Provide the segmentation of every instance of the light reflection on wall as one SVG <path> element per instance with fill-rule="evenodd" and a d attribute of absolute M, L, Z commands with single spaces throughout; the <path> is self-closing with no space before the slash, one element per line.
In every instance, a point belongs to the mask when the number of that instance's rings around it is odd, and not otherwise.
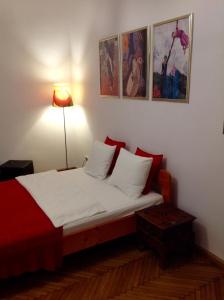
<path fill-rule="evenodd" d="M 77 82 L 72 85 L 72 93 L 74 104 L 75 105 L 81 105 L 83 103 L 84 93 L 82 84 L 79 82 Z"/>
<path fill-rule="evenodd" d="M 73 72 L 72 77 L 73 77 L 75 82 L 82 82 L 84 78 L 84 74 L 82 69 L 81 69 L 79 65 L 75 65 L 73 68 Z"/>
<path fill-rule="evenodd" d="M 66 112 L 67 120 L 70 127 L 75 129 L 79 135 L 83 135 L 84 132 L 88 129 L 88 125 L 86 115 L 84 109 L 79 105 L 75 105 L 75 106 L 68 108 Z"/>
<path fill-rule="evenodd" d="M 65 108 L 66 122 L 66 126 L 68 131 L 72 132 L 72 129 L 75 129 L 79 135 L 83 136 L 88 129 L 89 129 L 84 109 L 79 105 L 73 105 L 75 106 Z M 63 129 L 63 118 L 62 109 L 57 107 L 49 106 L 50 107 L 46 108 L 41 117 L 39 121 L 41 123 L 49 127 L 51 127 L 56 131 L 62 131 Z"/>
<path fill-rule="evenodd" d="M 39 69 L 39 75 L 41 78 L 50 82 L 64 82 L 68 77 L 68 67 L 67 63 L 65 63 L 59 66 L 54 66 L 48 67 L 46 66 Z"/>
<path fill-rule="evenodd" d="M 74 106 L 65 108 L 66 129 L 68 148 L 68 159 L 72 165 L 81 165 L 83 158 L 83 153 L 87 153 L 89 147 L 92 141 L 92 134 L 90 130 L 86 114 L 82 106 L 84 99 L 84 93 L 83 84 L 85 77 L 84 67 L 81 54 L 77 55 L 77 42 L 72 48 L 71 41 L 67 38 L 69 37 L 64 35 L 59 37 L 55 40 L 51 38 L 51 43 L 45 40 L 45 43 L 38 40 L 32 47 L 32 53 L 35 57 L 36 63 L 34 72 L 36 77 L 45 83 L 41 87 L 41 101 L 45 108 L 43 108 L 41 116 L 34 125 L 32 129 L 44 135 L 46 143 L 51 145 L 51 147 L 56 147 L 55 156 L 64 151 L 63 145 L 64 139 L 63 112 L 61 108 L 55 108 L 51 106 L 53 94 L 52 84 L 66 82 L 70 87 L 70 88 Z M 78 55 L 81 58 L 77 60 Z M 50 142 L 48 142 L 48 134 Z"/>
<path fill-rule="evenodd" d="M 50 127 L 57 131 L 61 130 L 63 125 L 63 118 L 62 109 L 56 108 L 58 107 L 49 106 L 44 110 L 39 122 L 48 127 Z"/>
<path fill-rule="evenodd" d="M 72 85 L 72 93 L 73 99 L 75 104 L 81 105 L 83 102 L 84 94 L 83 87 L 84 73 L 78 64 L 72 66 L 72 81 L 74 82 Z"/>

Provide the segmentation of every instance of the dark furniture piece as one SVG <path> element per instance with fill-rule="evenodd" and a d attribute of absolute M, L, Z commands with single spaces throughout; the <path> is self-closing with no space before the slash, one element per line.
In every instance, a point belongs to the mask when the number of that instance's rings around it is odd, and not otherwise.
<path fill-rule="evenodd" d="M 160 205 L 144 209 L 136 212 L 137 224 L 137 231 L 140 241 L 142 241 L 159 254 L 160 258 L 160 263 L 163 268 L 168 266 L 172 259 L 183 255 L 187 255 L 191 254 L 194 247 L 194 233 L 192 227 L 195 217 L 173 206 L 166 204 L 162 204 Z"/>
<path fill-rule="evenodd" d="M 35 172 L 34 171 L 33 162 L 30 160 L 10 160 L 0 166 L 0 179 L 3 180 L 13 179 L 14 178 L 21 175 L 31 174 Z"/>

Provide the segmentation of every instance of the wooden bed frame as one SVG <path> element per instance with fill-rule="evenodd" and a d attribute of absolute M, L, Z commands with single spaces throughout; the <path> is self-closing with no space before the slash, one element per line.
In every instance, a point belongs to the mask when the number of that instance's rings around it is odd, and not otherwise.
<path fill-rule="evenodd" d="M 105 242 L 124 236 L 135 233 L 136 231 L 136 220 L 134 212 L 133 214 L 123 217 L 107 222 L 98 225 L 93 227 L 86 228 L 75 233 L 64 237 L 63 240 L 63 256 L 68 255 Z M 157 187 L 154 189 L 162 195 L 165 203 L 171 203 L 171 176 L 169 172 L 165 170 L 160 170 L 158 177 Z"/>

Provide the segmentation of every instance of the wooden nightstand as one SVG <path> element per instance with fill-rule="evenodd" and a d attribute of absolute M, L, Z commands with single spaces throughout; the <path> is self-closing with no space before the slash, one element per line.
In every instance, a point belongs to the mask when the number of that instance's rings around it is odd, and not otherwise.
<path fill-rule="evenodd" d="M 140 239 L 159 254 L 161 266 L 164 267 L 168 266 L 172 258 L 184 254 L 186 255 L 191 254 L 194 247 L 194 233 L 192 227 L 195 217 L 181 210 L 169 205 L 162 204 L 160 205 L 144 209 L 136 212 L 137 222 L 137 232 Z"/>
<path fill-rule="evenodd" d="M 9 160 L 0 166 L 0 180 L 7 180 L 12 179 L 18 176 L 30 174 L 34 173 L 33 161 L 29 160 Z"/>

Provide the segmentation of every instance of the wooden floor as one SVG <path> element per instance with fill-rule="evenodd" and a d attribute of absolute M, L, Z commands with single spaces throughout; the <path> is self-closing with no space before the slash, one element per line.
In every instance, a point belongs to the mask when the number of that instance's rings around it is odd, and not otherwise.
<path fill-rule="evenodd" d="M 157 258 L 148 250 L 138 250 L 133 238 L 129 239 L 125 238 L 115 242 L 98 247 L 67 257 L 64 262 L 63 267 L 59 271 L 52 273 L 45 272 L 43 271 L 4 281 L 0 281 L 0 299 L 31 300 L 29 299 L 50 300 L 57 300 L 61 299 L 66 300 L 89 300 L 93 299 L 102 300 L 106 299 L 121 300 L 175 300 L 179 299 L 214 300 L 224 300 L 224 272 L 216 267 L 202 255 L 196 254 L 192 259 L 187 262 L 177 263 L 166 270 L 160 269 Z"/>

